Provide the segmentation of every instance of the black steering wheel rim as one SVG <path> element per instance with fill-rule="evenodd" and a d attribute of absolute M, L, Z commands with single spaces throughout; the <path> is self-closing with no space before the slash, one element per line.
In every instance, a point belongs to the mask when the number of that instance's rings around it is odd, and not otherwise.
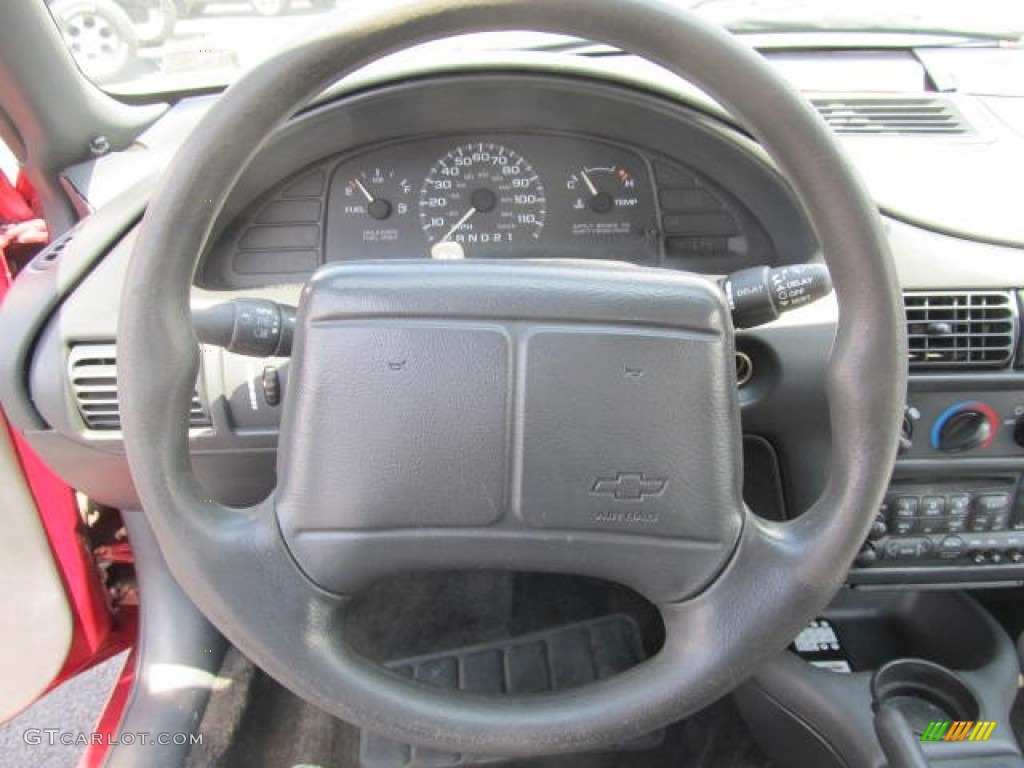
<path fill-rule="evenodd" d="M 169 566 L 195 604 L 251 659 L 296 693 L 336 716 L 406 742 L 479 754 L 523 755 L 583 750 L 620 742 L 684 716 L 732 689 L 767 655 L 780 649 L 837 590 L 874 516 L 890 475 L 906 380 L 901 300 L 876 211 L 823 124 L 807 103 L 775 75 L 761 58 L 726 33 L 667 3 L 642 0 L 561 0 L 557 4 L 526 0 L 434 0 L 365 7 L 305 44 L 255 69 L 230 88 L 207 115 L 170 166 L 144 217 L 126 279 L 120 321 L 118 373 L 126 450 L 136 488 Z M 273 130 L 334 80 L 385 54 L 450 34 L 524 28 L 563 33 L 606 42 L 650 59 L 696 82 L 742 119 L 788 177 L 824 247 L 839 302 L 839 324 L 828 377 L 834 459 L 826 489 L 818 502 L 795 522 L 778 526 L 747 516 L 732 557 L 717 579 L 693 599 L 660 605 L 666 626 L 667 644 L 653 659 L 621 675 L 574 692 L 521 699 L 455 695 L 411 684 L 365 661 L 345 645 L 339 628 L 346 600 L 317 589 L 294 562 L 278 531 L 273 498 L 249 510 L 234 510 L 206 500 L 190 468 L 186 417 L 197 370 L 197 345 L 190 328 L 189 295 L 193 274 L 222 204 L 247 164 Z"/>

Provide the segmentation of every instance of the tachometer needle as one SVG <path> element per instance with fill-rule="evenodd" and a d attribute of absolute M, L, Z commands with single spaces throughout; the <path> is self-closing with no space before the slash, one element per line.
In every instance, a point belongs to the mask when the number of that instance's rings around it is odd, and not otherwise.
<path fill-rule="evenodd" d="M 581 170 L 581 175 L 591 195 L 595 197 L 600 193 L 589 177 L 585 170 Z"/>
<path fill-rule="evenodd" d="M 359 179 L 357 178 L 353 179 L 353 181 L 356 186 L 361 193 L 366 197 L 367 201 L 371 203 L 375 200 L 374 196 L 370 193 Z"/>
<path fill-rule="evenodd" d="M 477 208 L 474 206 L 467 211 L 450 229 L 439 242 L 445 242 L 471 218 L 477 212 Z"/>

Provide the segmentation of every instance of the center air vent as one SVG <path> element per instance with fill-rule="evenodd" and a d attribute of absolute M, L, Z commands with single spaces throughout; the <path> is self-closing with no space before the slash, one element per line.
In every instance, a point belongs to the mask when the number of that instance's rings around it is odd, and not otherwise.
<path fill-rule="evenodd" d="M 873 98 L 829 98 L 813 99 L 812 103 L 835 133 L 844 135 L 907 136 L 951 135 L 956 136 L 970 135 L 972 131 L 966 120 L 953 104 L 946 100 L 928 97 L 912 98 Z"/>
<path fill-rule="evenodd" d="M 111 344 L 79 344 L 71 349 L 69 357 L 69 373 L 77 408 L 87 427 L 92 430 L 115 431 L 121 428 L 119 408 L 116 363 L 116 347 Z M 197 391 L 193 396 L 189 418 L 190 427 L 210 426 L 210 420 Z"/>
<path fill-rule="evenodd" d="M 1013 357 L 1017 323 L 1012 295 L 1006 292 L 917 292 L 904 294 L 911 371 L 942 369 L 992 369 L 1008 367 Z"/>

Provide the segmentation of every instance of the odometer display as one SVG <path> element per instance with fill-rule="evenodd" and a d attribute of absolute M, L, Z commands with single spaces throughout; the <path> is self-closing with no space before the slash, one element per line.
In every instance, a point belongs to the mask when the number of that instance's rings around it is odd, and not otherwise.
<path fill-rule="evenodd" d="M 468 256 L 493 254 L 493 247 L 540 239 L 547 214 L 547 201 L 542 183 L 530 164 L 519 153 L 499 144 L 478 142 L 459 146 L 436 161 L 426 176 L 420 192 L 419 209 L 421 225 L 430 244 L 452 242 L 460 244 Z"/>

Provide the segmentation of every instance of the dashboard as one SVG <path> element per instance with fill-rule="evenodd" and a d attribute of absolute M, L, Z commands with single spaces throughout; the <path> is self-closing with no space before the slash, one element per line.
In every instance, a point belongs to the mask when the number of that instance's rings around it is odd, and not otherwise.
<path fill-rule="evenodd" d="M 241 173 L 194 278 L 193 303 L 206 304 L 257 296 L 296 306 L 305 281 L 322 265 L 340 261 L 416 259 L 600 259 L 691 271 L 713 279 L 747 267 L 810 263 L 820 259 L 820 246 L 789 186 L 753 138 L 703 95 L 649 67 L 628 75 L 632 60 L 544 57 L 525 63 L 488 62 L 463 68 L 428 67 L 342 84 L 281 127 Z M 877 198 L 907 304 L 912 356 L 905 444 L 877 525 L 850 582 L 886 583 L 1024 582 L 1024 427 L 1016 431 L 1024 410 L 1024 369 L 1019 320 L 1024 279 L 1024 246 L 1007 227 L 986 239 L 987 216 L 1010 198 L 969 175 L 986 158 L 1019 157 L 1023 129 L 1004 126 L 975 99 L 927 96 L 970 124 L 957 135 L 854 135 L 843 139 Z M 0 351 L 0 368 L 23 372 L 0 382 L 6 414 L 52 467 L 99 502 L 130 510 L 137 503 L 120 439 L 116 375 L 118 306 L 136 227 L 160 172 L 217 97 L 185 98 L 140 137 L 138 147 L 68 169 L 66 180 L 95 211 L 27 268 L 4 304 L 15 342 Z M 817 499 L 828 472 L 833 436 L 828 433 L 827 364 L 837 320 L 836 302 L 827 300 L 736 336 L 736 347 L 752 368 L 739 391 L 745 440 L 745 498 L 754 512 L 773 519 L 791 518 Z M 189 436 L 195 470 L 212 496 L 230 504 L 251 504 L 273 489 L 281 405 L 270 400 L 266 381 L 287 392 L 289 360 L 247 358 L 203 348 Z M 940 194 L 963 196 L 953 212 L 930 205 L 908 212 L 908 201 L 928 201 Z M 895 109 L 896 97 L 858 96 L 877 115 Z M 858 100 L 835 96 L 828 105 L 848 123 Z"/>

